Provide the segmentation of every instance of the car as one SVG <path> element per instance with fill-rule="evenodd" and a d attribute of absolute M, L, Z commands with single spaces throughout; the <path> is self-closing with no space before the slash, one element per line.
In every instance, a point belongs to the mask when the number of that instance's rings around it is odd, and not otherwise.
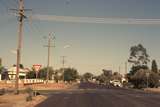
<path fill-rule="evenodd" d="M 111 84 L 116 87 L 122 87 L 122 85 L 120 81 L 118 80 L 114 80 L 110 81 Z"/>

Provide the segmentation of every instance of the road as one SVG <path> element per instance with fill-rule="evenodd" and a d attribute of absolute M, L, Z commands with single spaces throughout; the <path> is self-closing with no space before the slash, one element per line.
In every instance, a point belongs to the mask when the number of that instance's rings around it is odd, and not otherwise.
<path fill-rule="evenodd" d="M 49 94 L 49 98 L 43 102 L 36 106 L 37 107 L 160 107 L 160 94 L 150 93 L 146 93 L 142 91 L 125 89 L 119 88 L 107 88 L 103 86 L 100 86 L 88 83 L 82 83 L 84 84 L 80 84 L 79 89 L 75 90 L 63 91 L 56 91 Z"/>

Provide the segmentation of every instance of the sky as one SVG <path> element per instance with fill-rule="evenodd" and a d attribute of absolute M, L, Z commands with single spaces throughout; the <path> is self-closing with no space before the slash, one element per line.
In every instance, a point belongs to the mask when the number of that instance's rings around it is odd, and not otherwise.
<path fill-rule="evenodd" d="M 56 39 L 52 41 L 52 45 L 56 45 L 51 50 L 51 60 L 50 65 L 55 69 L 62 67 L 62 56 L 66 56 L 65 61 L 65 67 L 74 67 L 82 74 L 86 72 L 90 72 L 94 74 L 98 74 L 102 73 L 102 69 L 107 69 L 115 71 L 119 71 L 119 66 L 121 73 L 124 73 L 124 65 L 128 58 L 129 54 L 130 47 L 136 45 L 140 43 L 146 48 L 151 60 L 155 58 L 160 67 L 160 53 L 159 49 L 160 41 L 159 43 L 160 37 L 160 12 L 160 0 L 25 0 L 25 8 L 32 9 L 32 12 L 24 12 L 28 17 L 24 23 L 23 41 L 22 56 L 21 61 L 25 67 L 32 67 L 33 64 L 42 64 L 44 68 L 47 64 L 47 48 L 43 47 L 48 43 L 46 38 L 50 32 Z M 18 23 L 16 15 L 8 9 L 18 7 L 16 0 L 0 0 L 0 56 L 3 61 L 3 65 L 9 67 L 16 63 L 16 56 L 14 52 L 16 49 L 17 43 L 18 27 Z M 134 21 L 137 19 L 151 19 L 152 21 L 141 23 Z M 64 20 L 63 18 L 67 18 L 68 17 L 72 17 L 73 21 Z M 60 19 L 52 19 L 56 16 L 64 16 Z M 35 18 L 36 15 L 41 15 L 41 17 Z M 47 16 L 47 18 L 42 18 L 43 16 Z M 120 19 L 125 19 L 125 22 L 124 22 Z M 134 19 L 131 21 L 126 19 Z M 125 24 L 130 22 L 132 24 Z M 128 66 L 132 66 L 129 63 Z M 99 24 L 99 19 L 101 21 Z M 68 44 L 67 48 L 63 48 L 67 46 Z M 117 22 L 114 20 L 118 20 Z"/>

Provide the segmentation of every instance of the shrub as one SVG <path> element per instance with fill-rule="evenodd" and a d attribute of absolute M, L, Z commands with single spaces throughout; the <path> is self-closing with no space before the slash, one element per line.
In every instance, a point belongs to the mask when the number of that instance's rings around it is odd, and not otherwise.
<path fill-rule="evenodd" d="M 25 92 L 29 94 L 28 95 L 26 98 L 26 101 L 32 101 L 33 92 L 32 88 L 28 87 L 29 88 L 26 88 Z"/>

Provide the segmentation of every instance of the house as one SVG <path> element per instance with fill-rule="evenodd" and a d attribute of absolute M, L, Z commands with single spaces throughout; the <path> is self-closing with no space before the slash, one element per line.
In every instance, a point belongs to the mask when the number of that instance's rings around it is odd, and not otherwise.
<path fill-rule="evenodd" d="M 13 67 L 12 67 L 8 69 L 7 68 L 8 74 L 8 76 L 10 80 L 15 80 L 16 79 L 16 75 L 17 67 L 15 66 Z M 24 79 L 26 77 L 26 73 L 29 71 L 26 69 L 21 69 L 20 67 L 19 72 L 19 77 L 20 79 Z"/>

